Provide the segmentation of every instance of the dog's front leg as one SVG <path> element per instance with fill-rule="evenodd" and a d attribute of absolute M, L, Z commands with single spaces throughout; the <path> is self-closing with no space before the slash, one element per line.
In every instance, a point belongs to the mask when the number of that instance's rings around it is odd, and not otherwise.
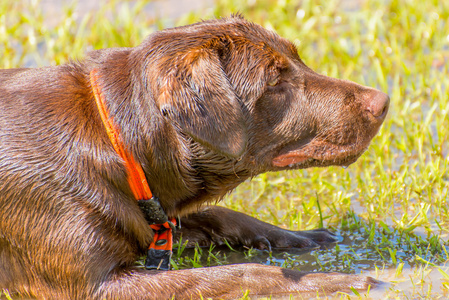
<path fill-rule="evenodd" d="M 375 287 L 381 283 L 369 277 L 334 273 L 308 273 L 285 269 L 279 267 L 254 264 L 237 264 L 232 265 L 204 268 L 190 269 L 174 271 L 149 271 L 138 269 L 121 270 L 104 282 L 99 289 L 96 299 L 197 299 L 201 298 L 226 299 L 234 299 L 239 298 L 246 294 L 259 296 L 282 295 L 328 295 L 335 292 L 349 292 L 353 289 L 360 290 L 365 290 L 370 286 Z"/>
<path fill-rule="evenodd" d="M 198 243 L 201 246 L 208 246 L 212 243 L 220 245 L 224 244 L 225 240 L 232 246 L 242 246 L 251 247 L 259 249 L 271 250 L 271 248 L 295 248 L 310 249 L 317 248 L 323 245 L 334 243 L 337 241 L 334 235 L 329 231 L 325 229 L 321 229 L 305 231 L 292 231 L 280 228 L 270 224 L 266 223 L 242 213 L 218 206 L 209 206 L 180 220 L 182 225 L 176 236 L 178 240 L 181 236 L 183 241 L 189 240 L 187 246 L 193 246 Z"/>

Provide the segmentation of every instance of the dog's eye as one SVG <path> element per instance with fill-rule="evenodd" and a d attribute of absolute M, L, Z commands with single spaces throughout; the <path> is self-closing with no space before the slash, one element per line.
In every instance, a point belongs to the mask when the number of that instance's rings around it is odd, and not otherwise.
<path fill-rule="evenodd" d="M 275 77 L 275 78 L 269 80 L 267 83 L 269 86 L 276 86 L 279 82 L 279 77 Z"/>

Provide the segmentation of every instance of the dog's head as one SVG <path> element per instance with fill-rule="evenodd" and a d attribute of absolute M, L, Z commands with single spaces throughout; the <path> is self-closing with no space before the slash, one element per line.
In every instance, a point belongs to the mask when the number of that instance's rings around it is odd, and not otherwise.
<path fill-rule="evenodd" d="M 296 47 L 292 43 L 261 27 L 238 17 L 215 20 L 167 30 L 154 34 L 140 46 L 146 63 L 146 79 L 161 114 L 197 142 L 213 150 L 230 157 L 251 157 L 262 171 L 290 168 L 302 168 L 314 166 L 347 165 L 355 161 L 368 146 L 371 139 L 375 136 L 387 113 L 389 102 L 388 96 L 382 92 L 347 81 L 330 78 L 316 73 L 305 65 L 298 55 Z"/>
<path fill-rule="evenodd" d="M 151 35 L 138 47 L 102 50 L 91 53 L 90 58 L 98 72 L 98 82 L 114 120 L 122 131 L 121 136 L 142 165 L 153 192 L 161 198 L 166 212 L 173 215 L 191 210 L 199 204 L 220 198 L 247 178 L 268 171 L 335 165 L 348 166 L 364 152 L 379 129 L 388 111 L 389 99 L 385 93 L 348 81 L 335 79 L 318 74 L 306 66 L 300 58 L 294 45 L 276 34 L 237 16 L 225 19 L 207 21 L 187 26 L 164 30 Z"/>
<path fill-rule="evenodd" d="M 388 111 L 389 97 L 380 91 L 351 82 L 332 78 L 318 74 L 306 66 L 300 58 L 294 45 L 276 34 L 237 16 L 232 18 L 207 21 L 187 26 L 164 30 L 153 34 L 138 47 L 130 49 L 103 51 L 99 53 L 115 63 L 103 65 L 105 91 L 117 100 L 111 100 L 113 114 L 128 111 L 123 104 L 125 98 L 138 99 L 131 111 L 146 119 L 146 111 L 156 112 L 157 116 L 151 116 L 149 135 L 157 135 L 162 129 L 174 132 L 181 138 L 170 139 L 170 143 L 178 143 L 178 147 L 167 145 L 165 152 L 182 151 L 186 153 L 199 152 L 185 149 L 185 137 L 189 137 L 196 143 L 193 148 L 202 148 L 224 157 L 214 161 L 238 161 L 251 175 L 272 170 L 317 166 L 340 165 L 346 166 L 352 163 L 364 152 L 379 129 Z M 133 134 L 139 122 L 124 126 Z M 123 122 L 133 118 L 126 114 L 118 118 Z M 152 109 L 139 109 L 150 104 Z M 115 70 L 108 70 L 110 64 Z"/>

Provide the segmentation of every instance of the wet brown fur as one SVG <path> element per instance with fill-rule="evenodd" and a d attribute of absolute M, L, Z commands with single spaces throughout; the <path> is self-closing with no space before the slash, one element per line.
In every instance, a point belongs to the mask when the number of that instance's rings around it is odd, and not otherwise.
<path fill-rule="evenodd" d="M 202 297 L 235 298 L 248 288 L 252 294 L 261 295 L 324 291 L 348 291 L 351 286 L 361 290 L 376 282 L 368 278 L 338 274 L 308 274 L 271 266 L 248 264 L 165 272 L 148 271 L 134 267 L 135 260 L 146 251 L 152 233 L 130 192 L 123 163 L 110 143 L 94 102 L 89 74 L 95 68 L 100 76 L 99 84 L 114 122 L 120 127 L 124 142 L 142 166 L 152 190 L 169 216 L 186 216 L 182 233 L 185 239 L 205 245 L 222 242 L 225 238 L 233 244 L 258 247 L 310 247 L 333 241 L 332 235 L 325 230 L 298 232 L 283 230 L 236 212 L 217 207 L 210 207 L 197 211 L 203 204 L 217 201 L 243 181 L 262 172 L 330 165 L 346 165 L 355 161 L 366 148 L 385 117 L 388 101 L 381 92 L 346 81 L 329 78 L 314 72 L 301 61 L 293 44 L 275 34 L 236 16 L 161 31 L 153 34 L 137 47 L 96 50 L 88 54 L 84 60 L 54 67 L 0 70 L 0 287 L 34 296 L 51 299 L 153 299 Z M 292 152 L 294 159 L 308 158 L 290 165 L 274 166 L 273 159 Z"/>

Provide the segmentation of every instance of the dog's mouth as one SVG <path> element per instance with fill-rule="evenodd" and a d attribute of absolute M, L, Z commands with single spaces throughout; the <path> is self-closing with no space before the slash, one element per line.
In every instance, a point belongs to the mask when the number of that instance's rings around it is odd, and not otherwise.
<path fill-rule="evenodd" d="M 273 166 L 279 168 L 290 168 L 294 169 L 311 167 L 316 166 L 327 166 L 334 165 L 346 167 L 355 162 L 368 147 L 369 141 L 360 144 L 342 145 L 337 145 L 318 140 L 312 140 L 311 142 L 298 149 L 290 150 L 275 157 L 272 161 Z"/>

